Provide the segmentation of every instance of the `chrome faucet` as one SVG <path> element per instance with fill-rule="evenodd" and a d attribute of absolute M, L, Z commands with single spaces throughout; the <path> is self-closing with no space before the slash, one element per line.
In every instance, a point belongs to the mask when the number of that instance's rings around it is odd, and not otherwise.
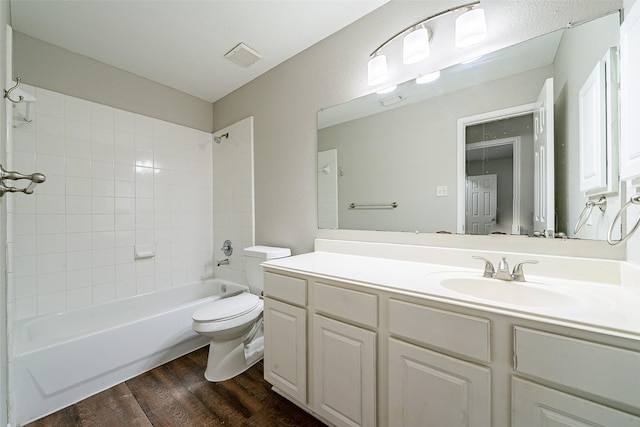
<path fill-rule="evenodd" d="M 497 279 L 502 280 L 510 281 L 513 280 L 512 276 L 509 270 L 509 266 L 506 260 L 506 257 L 502 257 L 501 261 L 499 262 L 498 269 L 494 277 Z"/>
<path fill-rule="evenodd" d="M 229 265 L 229 260 L 228 258 L 226 259 L 217 261 L 217 265 L 218 267 L 222 265 Z"/>
<path fill-rule="evenodd" d="M 528 260 L 518 263 L 514 268 L 512 273 L 510 273 L 508 264 L 505 257 L 503 257 L 498 266 L 498 270 L 496 271 L 491 261 L 479 256 L 473 256 L 473 258 L 485 261 L 485 268 L 483 273 L 483 277 L 499 279 L 499 280 L 525 282 L 523 267 L 523 264 L 537 264 L 538 260 Z"/>

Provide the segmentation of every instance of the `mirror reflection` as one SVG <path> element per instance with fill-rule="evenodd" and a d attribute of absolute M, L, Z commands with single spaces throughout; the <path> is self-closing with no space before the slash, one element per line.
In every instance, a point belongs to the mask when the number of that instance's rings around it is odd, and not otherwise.
<path fill-rule="evenodd" d="M 469 64 L 461 64 L 442 70 L 439 80 L 425 84 L 408 81 L 391 93 L 369 95 L 318 112 L 318 224 L 320 228 L 365 230 L 486 234 L 490 233 L 536 235 L 563 232 L 571 236 L 573 224 L 589 199 L 596 193 L 581 190 L 578 94 L 593 69 L 606 52 L 618 45 L 619 17 L 616 13 L 573 28 L 559 31 L 489 54 Z M 468 191 L 468 186 L 486 184 L 485 193 Z M 617 192 L 618 182 L 608 187 L 609 194 Z M 548 138 L 542 150 L 536 143 L 542 138 Z M 579 238 L 603 238 L 597 232 Z"/>
<path fill-rule="evenodd" d="M 465 132 L 465 204 L 466 208 L 465 227 L 466 232 L 472 234 L 530 234 L 533 229 L 534 200 L 533 196 L 534 164 L 533 137 L 533 114 L 529 114 L 500 120 L 486 122 L 466 127 Z"/>

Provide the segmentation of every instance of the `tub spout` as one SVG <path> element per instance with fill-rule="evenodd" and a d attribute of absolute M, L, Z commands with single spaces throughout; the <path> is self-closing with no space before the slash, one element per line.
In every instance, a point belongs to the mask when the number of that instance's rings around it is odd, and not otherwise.
<path fill-rule="evenodd" d="M 228 258 L 226 259 L 217 261 L 217 265 L 218 267 L 222 265 L 227 265 L 229 264 L 229 260 Z"/>

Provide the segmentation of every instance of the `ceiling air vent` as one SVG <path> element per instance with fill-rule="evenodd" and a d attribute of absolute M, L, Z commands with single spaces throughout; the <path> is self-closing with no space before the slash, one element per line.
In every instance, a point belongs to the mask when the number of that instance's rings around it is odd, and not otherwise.
<path fill-rule="evenodd" d="M 248 46 L 243 43 L 240 43 L 231 50 L 223 56 L 233 62 L 245 68 L 250 66 L 262 58 L 262 55 Z"/>

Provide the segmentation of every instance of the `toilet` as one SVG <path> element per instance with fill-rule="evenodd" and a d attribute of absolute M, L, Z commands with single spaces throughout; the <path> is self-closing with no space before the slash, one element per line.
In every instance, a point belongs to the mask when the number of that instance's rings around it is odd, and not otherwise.
<path fill-rule="evenodd" d="M 217 300 L 198 310 L 192 315 L 192 330 L 210 339 L 209 353 L 205 377 L 209 381 L 215 382 L 222 381 L 235 377 L 249 368 L 262 359 L 264 352 L 264 342 L 262 325 L 263 313 L 263 302 L 261 295 L 263 288 L 263 269 L 261 263 L 268 260 L 287 257 L 291 255 L 290 249 L 266 246 L 252 246 L 243 250 L 243 261 L 249 292 L 245 292 Z"/>

